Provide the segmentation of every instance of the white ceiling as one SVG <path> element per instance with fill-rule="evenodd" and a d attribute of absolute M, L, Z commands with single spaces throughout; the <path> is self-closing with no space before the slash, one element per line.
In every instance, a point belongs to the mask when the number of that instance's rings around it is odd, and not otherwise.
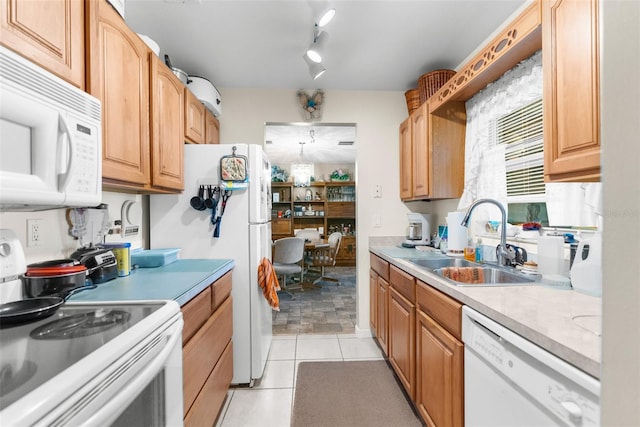
<path fill-rule="evenodd" d="M 457 67 L 511 15 L 528 0 L 228 0 L 125 0 L 125 19 L 132 29 L 153 39 L 160 47 L 160 56 L 169 55 L 173 66 L 195 75 L 207 78 L 218 88 L 260 88 L 350 90 L 380 90 L 403 91 L 416 87 L 418 76 L 435 69 Z M 336 141 L 355 139 L 355 128 L 339 127 L 316 129 L 316 145 L 305 144 L 305 157 L 312 162 L 355 163 L 355 146 L 335 148 Z M 329 6 L 336 8 L 335 18 L 323 29 L 330 35 L 324 62 L 327 72 L 314 82 L 302 57 L 313 36 L 313 25 L 319 13 Z M 299 142 L 310 138 L 305 126 L 275 126 L 266 132 L 266 140 L 274 140 L 274 145 L 267 147 L 272 163 L 299 158 Z M 285 146 L 279 154 L 270 151 Z"/>
<path fill-rule="evenodd" d="M 314 163 L 328 163 L 341 164 L 345 163 L 354 164 L 356 157 L 356 124 L 308 123 L 268 123 L 265 127 L 265 149 L 272 164 L 283 166 L 301 161 L 301 148 L 303 152 L 302 161 Z M 348 142 L 353 142 L 352 146 L 344 144 Z"/>
<path fill-rule="evenodd" d="M 527 0 L 336 0 L 332 1 L 290 0 L 125 0 L 125 18 L 129 26 L 137 32 L 149 36 L 160 45 L 161 57 L 168 53 L 174 66 L 190 74 L 208 78 L 217 88 L 271 88 L 345 90 L 384 90 L 403 91 L 415 87 L 419 76 L 434 69 L 456 67 Z M 329 4 L 337 9 L 335 17 L 324 29 L 330 34 L 324 63 L 328 71 L 314 82 L 310 76 L 302 55 L 312 40 L 314 23 L 320 9 Z"/>

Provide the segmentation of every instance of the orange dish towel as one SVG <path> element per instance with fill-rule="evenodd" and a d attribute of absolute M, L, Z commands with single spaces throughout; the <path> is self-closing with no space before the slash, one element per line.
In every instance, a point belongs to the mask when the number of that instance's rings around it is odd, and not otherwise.
<path fill-rule="evenodd" d="M 258 267 L 258 282 L 263 292 L 265 298 L 274 311 L 280 311 L 279 306 L 279 299 L 277 293 L 280 288 L 277 277 L 270 260 L 268 258 L 264 257 Z"/>
<path fill-rule="evenodd" d="M 477 284 L 484 283 L 484 270 L 479 267 L 446 267 L 442 269 L 442 271 L 444 277 L 452 279 L 452 280 L 464 283 Z"/>

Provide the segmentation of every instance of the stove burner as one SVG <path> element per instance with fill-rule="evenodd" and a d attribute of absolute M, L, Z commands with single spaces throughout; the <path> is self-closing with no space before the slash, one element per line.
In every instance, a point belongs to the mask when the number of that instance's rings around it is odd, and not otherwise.
<path fill-rule="evenodd" d="M 30 336 L 35 339 L 67 339 L 83 337 L 100 333 L 117 326 L 125 324 L 130 319 L 130 313 L 125 311 L 99 309 L 94 311 L 72 315 L 58 319 L 43 325 L 31 331 Z"/>

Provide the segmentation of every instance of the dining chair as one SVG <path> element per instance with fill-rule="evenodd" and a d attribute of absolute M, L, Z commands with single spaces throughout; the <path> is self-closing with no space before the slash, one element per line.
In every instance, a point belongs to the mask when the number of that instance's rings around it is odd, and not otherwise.
<path fill-rule="evenodd" d="M 280 238 L 274 242 L 273 260 L 272 264 L 277 276 L 282 276 L 282 290 L 290 294 L 290 291 L 296 289 L 302 289 L 301 280 L 299 285 L 294 287 L 287 286 L 287 276 L 298 274 L 302 274 L 302 267 L 300 263 L 302 261 L 304 253 L 304 239 L 295 237 Z"/>
<path fill-rule="evenodd" d="M 339 250 L 342 236 L 341 232 L 334 232 L 328 237 L 328 246 L 318 247 L 312 251 L 311 264 L 312 267 L 320 267 L 320 272 L 321 276 L 313 282 L 315 284 L 319 282 L 326 281 L 336 282 L 337 285 L 340 285 L 339 279 L 325 276 L 325 267 L 333 267 L 336 263 L 336 257 Z"/>

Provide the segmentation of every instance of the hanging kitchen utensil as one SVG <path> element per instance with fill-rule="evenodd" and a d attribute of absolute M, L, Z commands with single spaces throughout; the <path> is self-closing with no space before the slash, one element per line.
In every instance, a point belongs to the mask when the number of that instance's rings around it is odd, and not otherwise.
<path fill-rule="evenodd" d="M 200 184 L 198 192 L 198 195 L 193 197 L 190 200 L 190 206 L 196 210 L 201 211 L 206 209 L 205 205 L 204 194 L 205 186 Z"/>
<path fill-rule="evenodd" d="M 232 192 L 229 190 L 220 190 L 220 200 L 218 204 L 217 210 L 219 211 L 216 217 L 214 224 L 214 230 L 213 237 L 218 238 L 220 235 L 221 220 L 225 210 L 228 199 L 231 197 Z"/>
<path fill-rule="evenodd" d="M 217 209 L 220 195 L 220 191 L 219 187 L 215 186 L 213 187 L 212 187 L 211 210 L 211 222 L 214 226 L 215 227 L 217 219 Z"/>
<path fill-rule="evenodd" d="M 222 190 L 243 189 L 248 187 L 249 176 L 247 166 L 248 160 L 246 156 L 236 154 L 236 146 L 233 146 L 231 155 L 222 156 L 220 160 L 220 186 Z"/>

